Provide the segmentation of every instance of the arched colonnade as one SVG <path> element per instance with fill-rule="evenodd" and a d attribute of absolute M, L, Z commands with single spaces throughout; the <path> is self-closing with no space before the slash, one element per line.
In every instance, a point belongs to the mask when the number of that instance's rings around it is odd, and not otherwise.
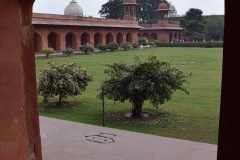
<path fill-rule="evenodd" d="M 71 47 L 75 50 L 77 50 L 80 45 L 90 44 L 92 46 L 96 48 L 98 44 L 102 44 L 105 45 L 110 43 L 113 42 L 117 43 L 119 45 L 126 41 L 132 43 L 134 42 L 133 37 L 133 33 L 129 32 L 105 32 L 107 33 L 100 32 L 96 32 L 93 34 L 90 32 L 85 31 L 79 34 L 79 33 L 72 32 L 70 31 L 63 34 L 62 32 L 52 31 L 47 33 L 41 34 L 41 31 L 34 31 L 34 36 L 35 52 L 40 52 L 44 48 L 50 47 L 56 50 L 57 51 L 61 51 L 70 46 Z"/>

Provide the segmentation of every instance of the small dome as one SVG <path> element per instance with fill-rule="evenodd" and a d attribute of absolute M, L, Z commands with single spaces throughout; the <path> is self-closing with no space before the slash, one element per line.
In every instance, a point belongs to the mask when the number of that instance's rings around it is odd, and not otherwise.
<path fill-rule="evenodd" d="M 78 4 L 75 0 L 72 0 L 69 5 L 65 8 L 64 13 L 64 15 L 79 16 L 83 16 L 83 10 L 81 6 L 79 5 Z"/>
<path fill-rule="evenodd" d="M 168 10 L 169 9 L 167 4 L 164 2 L 163 2 L 159 5 L 158 10 Z"/>

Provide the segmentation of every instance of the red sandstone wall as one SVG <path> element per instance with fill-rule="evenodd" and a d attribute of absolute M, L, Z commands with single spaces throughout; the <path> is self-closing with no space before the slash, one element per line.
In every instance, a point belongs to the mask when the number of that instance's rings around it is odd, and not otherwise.
<path fill-rule="evenodd" d="M 0 8 L 1 12 L 0 17 L 1 21 L 0 22 L 0 160 L 41 160 L 41 145 L 39 127 L 36 85 L 35 62 L 35 58 L 33 52 L 33 35 L 31 23 L 32 5 L 35 0 L 21 0 L 23 1 L 15 0 L 0 0 Z"/>
<path fill-rule="evenodd" d="M 132 36 L 132 42 L 137 44 L 138 40 L 138 29 L 134 29 L 128 28 L 130 29 L 125 28 L 95 27 L 90 27 L 70 26 L 64 26 L 38 25 L 34 25 L 34 32 L 40 35 L 41 39 L 41 45 L 40 43 L 41 48 L 45 48 L 48 47 L 48 35 L 52 32 L 56 33 L 59 36 L 60 40 L 60 46 L 58 51 L 63 51 L 66 47 L 66 35 L 71 32 L 76 38 L 76 48 L 73 49 L 78 49 L 82 42 L 81 41 L 81 36 L 84 32 L 88 33 L 90 37 L 90 41 L 89 42 L 91 46 L 95 46 L 94 40 L 94 36 L 96 33 L 100 33 L 102 37 L 102 44 L 106 44 L 106 35 L 110 32 L 113 36 L 113 40 L 116 44 L 117 40 L 117 34 L 122 32 L 123 36 L 123 41 L 126 41 L 126 36 L 129 32 Z"/>
<path fill-rule="evenodd" d="M 151 34 L 155 33 L 156 35 L 157 33 L 158 40 L 160 40 L 162 42 L 170 42 L 170 34 L 172 33 L 174 37 L 174 34 L 177 34 L 177 38 L 181 38 L 179 36 L 180 33 L 181 35 L 181 30 L 140 30 L 138 35 L 141 36 L 145 35 L 143 34 L 148 35 L 148 38 L 146 37 L 148 40 L 153 41 L 152 37 L 151 39 Z"/>

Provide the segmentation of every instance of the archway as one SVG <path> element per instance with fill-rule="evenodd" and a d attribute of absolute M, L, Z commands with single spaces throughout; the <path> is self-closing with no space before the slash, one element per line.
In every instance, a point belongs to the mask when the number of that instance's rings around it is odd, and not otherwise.
<path fill-rule="evenodd" d="M 179 32 L 178 37 L 179 40 L 182 39 L 181 32 L 180 34 Z"/>
<path fill-rule="evenodd" d="M 81 36 L 81 45 L 90 44 L 90 37 L 88 33 L 86 32 L 84 32 Z"/>
<path fill-rule="evenodd" d="M 126 36 L 126 41 L 131 43 L 132 45 L 132 36 L 129 32 Z"/>
<path fill-rule="evenodd" d="M 106 44 L 110 44 L 109 43 L 113 42 L 113 35 L 110 33 L 109 32 L 106 36 Z"/>
<path fill-rule="evenodd" d="M 51 32 L 48 36 L 48 47 L 50 47 L 57 51 L 60 51 L 60 36 L 55 32 Z"/>
<path fill-rule="evenodd" d="M 173 38 L 173 34 L 171 32 L 169 38 L 170 42 L 172 42 Z"/>
<path fill-rule="evenodd" d="M 177 40 L 178 36 L 177 38 L 177 33 L 175 33 L 174 36 L 174 41 L 178 41 Z"/>
<path fill-rule="evenodd" d="M 123 42 L 123 37 L 122 33 L 119 32 L 117 35 L 117 44 L 120 46 Z"/>
<path fill-rule="evenodd" d="M 99 32 L 95 34 L 94 37 L 94 46 L 96 49 L 98 44 L 102 44 L 102 36 Z"/>
<path fill-rule="evenodd" d="M 77 49 L 76 42 L 76 36 L 71 32 L 70 32 L 66 35 L 65 40 L 66 44 L 66 48 L 70 46 L 71 47 L 74 49 Z"/>
<path fill-rule="evenodd" d="M 151 41 L 158 40 L 158 37 L 156 33 L 152 33 L 150 36 L 150 39 Z"/>
<path fill-rule="evenodd" d="M 145 37 L 148 41 L 149 39 L 149 37 L 148 33 L 144 33 L 142 37 Z"/>
<path fill-rule="evenodd" d="M 37 52 L 41 52 L 41 48 L 42 50 L 41 45 L 41 37 L 38 33 L 34 32 L 34 51 Z"/>

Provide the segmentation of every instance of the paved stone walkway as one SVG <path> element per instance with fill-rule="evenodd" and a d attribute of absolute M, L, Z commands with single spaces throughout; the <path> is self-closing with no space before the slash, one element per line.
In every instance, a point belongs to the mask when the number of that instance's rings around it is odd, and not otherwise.
<path fill-rule="evenodd" d="M 71 122 L 49 118 L 44 117 L 40 117 L 40 122 L 42 142 L 43 160 L 216 160 L 217 150 L 217 146 L 215 145 L 194 142 L 169 138 L 138 133 L 102 127 Z"/>

